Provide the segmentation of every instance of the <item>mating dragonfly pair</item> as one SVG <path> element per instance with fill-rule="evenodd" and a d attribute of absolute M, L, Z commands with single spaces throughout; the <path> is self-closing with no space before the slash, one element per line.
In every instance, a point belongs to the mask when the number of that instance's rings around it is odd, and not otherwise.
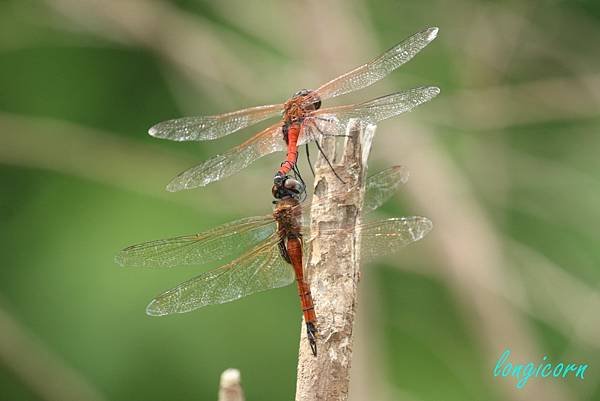
<path fill-rule="evenodd" d="M 182 118 L 159 123 L 148 130 L 151 136 L 179 141 L 199 141 L 217 139 L 280 113 L 284 116 L 281 121 L 265 129 L 240 145 L 181 173 L 169 183 L 166 190 L 175 191 L 203 186 L 236 173 L 259 158 L 276 151 L 287 151 L 287 157 L 275 174 L 273 190 L 276 205 L 273 214 L 234 221 L 203 233 L 147 242 L 126 248 L 117 255 L 116 261 L 119 265 L 163 268 L 184 265 L 200 265 L 243 253 L 231 262 L 193 278 L 156 297 L 147 307 L 148 315 L 164 315 L 187 312 L 204 306 L 229 302 L 256 292 L 288 285 L 296 280 L 311 350 L 316 356 L 316 316 L 309 286 L 304 277 L 305 238 L 311 238 L 307 223 L 308 208 L 302 205 L 299 199 L 304 191 L 304 183 L 297 168 L 298 147 L 305 144 L 309 160 L 308 143 L 313 141 L 324 157 L 320 144 L 322 138 L 329 135 L 340 136 L 355 121 L 375 123 L 408 111 L 436 96 L 440 90 L 435 87 L 422 87 L 396 93 L 358 104 L 320 109 L 322 101 L 367 87 L 381 79 L 413 57 L 436 37 L 437 28 L 429 28 L 410 37 L 370 62 L 332 80 L 315 90 L 301 90 L 283 104 L 256 107 L 215 116 Z M 387 254 L 402 246 L 420 239 L 431 229 L 431 222 L 423 216 L 382 220 L 363 224 L 361 230 L 363 249 L 362 256 L 367 258 Z M 367 179 L 363 212 L 373 211 L 392 195 L 399 185 L 407 181 L 408 173 L 403 167 L 393 167 Z M 291 170 L 299 181 L 287 175 Z"/>
<path fill-rule="evenodd" d="M 278 202 L 273 213 L 265 216 L 245 218 L 225 224 L 202 233 L 152 241 L 124 248 L 115 258 L 119 265 L 155 268 L 167 268 L 182 265 L 201 265 L 220 260 L 232 255 L 241 255 L 225 265 L 201 274 L 155 297 L 146 309 L 148 315 L 157 316 L 188 312 L 204 306 L 229 302 L 254 293 L 289 285 L 296 280 L 307 330 L 307 338 L 316 356 L 316 316 L 310 290 L 303 273 L 303 262 L 307 247 L 303 247 L 303 241 L 310 241 L 309 216 L 310 205 L 289 197 Z M 362 245 L 361 258 L 368 260 L 392 253 L 403 246 L 420 239 L 430 231 L 432 224 L 426 217 L 393 218 L 363 223 L 360 228 Z M 399 186 L 408 180 L 408 172 L 405 168 L 397 166 L 385 170 L 367 179 L 362 214 L 371 213 L 392 196 Z"/>

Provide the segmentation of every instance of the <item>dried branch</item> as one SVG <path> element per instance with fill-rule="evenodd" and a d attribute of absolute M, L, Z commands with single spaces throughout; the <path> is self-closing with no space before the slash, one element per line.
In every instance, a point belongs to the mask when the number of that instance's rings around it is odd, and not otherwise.
<path fill-rule="evenodd" d="M 347 400 L 348 394 L 352 348 L 353 325 L 357 303 L 357 286 L 359 278 L 360 244 L 360 234 L 357 230 L 364 196 L 364 179 L 367 166 L 366 162 L 371 146 L 376 127 L 372 125 L 357 125 L 350 127 L 342 149 L 336 155 L 336 144 L 333 137 L 326 137 L 321 144 L 325 155 L 332 163 L 335 174 L 322 155 L 316 163 L 315 189 L 311 211 L 311 232 L 314 237 L 306 243 L 311 250 L 306 270 L 314 299 L 318 322 L 318 356 L 313 356 L 303 331 L 300 347 L 297 384 L 296 401 L 329 400 Z"/>
<path fill-rule="evenodd" d="M 103 395 L 83 376 L 76 370 L 71 367 L 57 355 L 47 348 L 14 318 L 0 304 L 0 365 L 4 366 L 23 382 L 40 399 L 47 401 L 106 401 Z"/>
<path fill-rule="evenodd" d="M 244 396 L 242 388 L 240 382 L 240 374 L 239 370 L 235 369 L 227 369 L 221 374 L 220 381 L 219 394 L 218 401 L 244 401 Z"/>

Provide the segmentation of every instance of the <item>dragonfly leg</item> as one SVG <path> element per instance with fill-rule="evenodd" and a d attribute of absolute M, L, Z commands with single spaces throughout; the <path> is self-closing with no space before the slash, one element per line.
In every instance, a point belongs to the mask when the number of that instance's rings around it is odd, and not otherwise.
<path fill-rule="evenodd" d="M 315 136 L 314 138 L 316 146 L 326 161 L 332 171 L 337 178 L 345 185 L 345 181 L 338 175 L 327 156 L 325 154 L 321 146 L 319 141 L 319 137 Z M 322 137 L 326 136 L 324 132 L 317 125 L 314 121 L 315 120 L 309 120 L 312 126 L 312 127 L 316 129 L 320 135 Z M 333 136 L 338 136 L 336 135 L 330 135 Z"/>
<path fill-rule="evenodd" d="M 307 336 L 311 350 L 314 356 L 317 356 L 317 351 L 316 338 L 318 331 L 316 327 L 313 322 L 308 322 L 306 323 L 307 331 Z"/>
<path fill-rule="evenodd" d="M 284 239 L 282 237 L 278 243 L 279 252 L 281 257 L 288 263 L 291 264 L 291 260 L 289 254 L 288 254 Z"/>
<path fill-rule="evenodd" d="M 326 161 L 332 171 L 337 178 L 344 184 L 346 184 L 346 183 L 337 173 L 329 160 L 322 149 L 318 140 L 316 140 L 315 143 L 319 151 L 322 155 Z"/>
<path fill-rule="evenodd" d="M 305 146 L 307 159 L 309 167 L 310 167 L 311 172 L 314 178 L 315 174 L 314 169 L 310 158 L 309 147 L 308 142 Z"/>

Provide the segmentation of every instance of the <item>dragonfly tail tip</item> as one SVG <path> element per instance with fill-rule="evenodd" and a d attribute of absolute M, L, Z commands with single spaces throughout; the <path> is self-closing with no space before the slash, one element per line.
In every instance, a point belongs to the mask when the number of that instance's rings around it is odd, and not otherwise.
<path fill-rule="evenodd" d="M 307 333 L 307 337 L 312 353 L 316 358 L 317 355 L 317 346 L 316 341 L 317 329 L 314 323 L 310 322 L 306 322 Z"/>

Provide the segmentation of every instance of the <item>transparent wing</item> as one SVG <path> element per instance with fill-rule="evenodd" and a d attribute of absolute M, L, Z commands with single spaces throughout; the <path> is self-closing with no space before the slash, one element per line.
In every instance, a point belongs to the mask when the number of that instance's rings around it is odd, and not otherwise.
<path fill-rule="evenodd" d="M 365 186 L 365 196 L 362 210 L 363 214 L 369 213 L 375 210 L 385 203 L 397 190 L 400 186 L 408 181 L 409 173 L 408 169 L 403 166 L 394 166 L 368 177 Z"/>
<path fill-rule="evenodd" d="M 280 257 L 276 240 L 260 245 L 232 262 L 219 268 L 200 275 L 156 297 L 147 307 L 147 314 L 154 316 L 166 315 L 176 313 L 185 313 L 204 306 L 229 302 L 254 293 L 291 284 L 295 279 L 293 269 Z"/>
<path fill-rule="evenodd" d="M 417 216 L 410 217 L 393 218 L 372 222 L 364 223 L 360 225 L 361 231 L 361 260 L 366 262 L 395 253 L 401 248 L 409 244 L 417 241 L 423 238 L 433 227 L 433 223 L 428 218 Z M 341 229 L 328 229 L 319 231 L 321 235 L 333 235 Z M 305 253 L 311 247 L 305 246 Z M 307 234 L 306 230 L 304 238 L 308 238 Z"/>
<path fill-rule="evenodd" d="M 279 104 L 274 105 L 260 106 L 214 116 L 187 117 L 169 120 L 159 123 L 150 128 L 148 132 L 151 136 L 163 139 L 167 139 L 177 141 L 199 141 L 216 139 L 227 135 L 281 113 L 283 105 Z"/>
<path fill-rule="evenodd" d="M 280 122 L 268 128 L 257 134 L 244 143 L 235 147 L 220 155 L 217 155 L 181 173 L 172 180 L 167 186 L 167 190 L 172 192 L 204 186 L 210 183 L 232 175 L 246 167 L 259 158 L 274 152 L 286 150 Z"/>
<path fill-rule="evenodd" d="M 352 120 L 357 120 L 375 124 L 381 121 L 412 110 L 416 107 L 432 99 L 438 95 L 440 91 L 438 87 L 419 87 L 381 97 L 365 102 L 359 104 L 335 107 L 320 110 L 312 114 L 305 122 L 306 129 L 299 143 L 302 144 L 319 137 L 319 135 L 328 134 L 336 134 L 345 133 L 347 128 Z"/>
<path fill-rule="evenodd" d="M 116 255 L 115 260 L 119 265 L 125 266 L 163 268 L 186 265 L 199 265 L 222 259 L 226 256 L 233 257 L 265 240 L 274 234 L 276 228 L 272 215 L 267 216 L 246 218 L 228 223 L 202 233 L 146 242 L 125 248 Z"/>
<path fill-rule="evenodd" d="M 305 119 L 299 145 L 304 144 L 316 138 L 324 133 L 345 133 L 346 129 L 352 120 L 357 120 L 375 123 L 380 121 L 411 110 L 417 106 L 428 101 L 439 94 L 439 87 L 422 87 L 382 97 L 356 105 L 343 106 L 325 109 L 314 113 Z M 242 144 L 229 150 L 223 154 L 214 156 L 204 162 L 181 173 L 168 184 L 167 190 L 172 192 L 199 187 L 232 175 L 243 169 L 259 158 L 276 151 L 283 151 L 287 148 L 283 139 L 281 124 L 277 123 L 261 132 Z"/>
<path fill-rule="evenodd" d="M 394 218 L 368 223 L 361 224 L 361 239 L 362 243 L 361 252 L 361 259 L 367 261 L 375 259 L 379 257 L 392 254 L 404 246 L 422 239 L 433 227 L 432 221 L 424 217 L 416 216 L 411 217 Z"/>
<path fill-rule="evenodd" d="M 415 34 L 399 44 L 390 49 L 372 61 L 357 68 L 328 82 L 316 90 L 319 97 L 323 100 L 358 90 L 366 87 L 380 80 L 409 60 L 429 44 L 437 36 L 438 28 L 432 27 Z"/>
<path fill-rule="evenodd" d="M 377 209 L 393 196 L 393 195 L 401 185 L 407 182 L 409 177 L 409 172 L 407 168 L 403 166 L 393 166 L 368 177 L 365 184 L 365 195 L 362 212 L 364 214 L 370 213 Z M 302 216 L 309 216 L 311 207 L 311 203 L 302 203 Z M 303 224 L 308 231 L 309 218 L 303 218 Z"/>

